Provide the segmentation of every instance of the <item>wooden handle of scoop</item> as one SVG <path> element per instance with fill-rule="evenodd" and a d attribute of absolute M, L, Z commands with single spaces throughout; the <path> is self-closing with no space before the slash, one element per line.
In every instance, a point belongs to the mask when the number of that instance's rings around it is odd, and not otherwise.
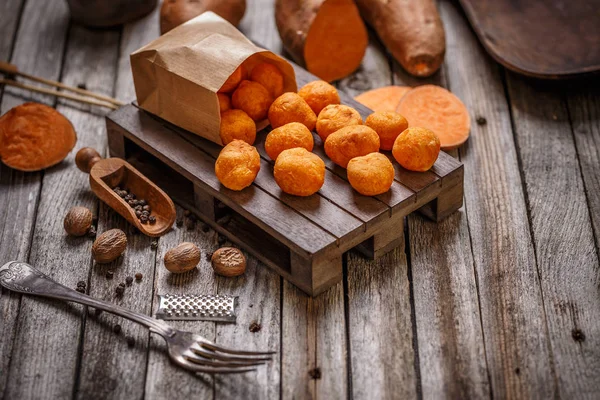
<path fill-rule="evenodd" d="M 75 162 L 78 168 L 82 171 L 89 174 L 92 166 L 103 158 L 100 155 L 95 149 L 88 147 L 84 147 L 78 151 L 75 158 Z"/>

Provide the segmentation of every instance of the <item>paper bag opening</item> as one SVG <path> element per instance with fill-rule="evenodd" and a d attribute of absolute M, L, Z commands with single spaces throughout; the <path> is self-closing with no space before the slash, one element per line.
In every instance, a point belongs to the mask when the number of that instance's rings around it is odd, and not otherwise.
<path fill-rule="evenodd" d="M 236 69 L 243 63 L 248 73 L 260 62 L 269 62 L 277 66 L 284 76 L 284 92 L 297 91 L 294 69 L 288 62 L 271 52 L 255 45 L 226 20 L 211 12 L 206 12 L 168 32 L 152 42 L 131 54 L 131 64 L 137 101 L 141 108 L 180 127 L 221 145 L 220 130 L 220 111 L 217 93 L 223 84 Z M 257 123 L 258 130 L 267 125 Z"/>

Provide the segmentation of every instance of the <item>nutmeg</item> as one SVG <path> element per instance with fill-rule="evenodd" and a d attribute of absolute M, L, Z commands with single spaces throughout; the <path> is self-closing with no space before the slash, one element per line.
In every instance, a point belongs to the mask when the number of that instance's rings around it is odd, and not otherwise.
<path fill-rule="evenodd" d="M 71 208 L 65 216 L 63 225 L 65 230 L 69 235 L 76 236 L 82 236 L 86 234 L 89 230 L 92 225 L 93 220 L 93 216 L 91 211 L 84 207 L 77 206 Z"/>
<path fill-rule="evenodd" d="M 84 147 L 78 151 L 75 158 L 75 162 L 77 166 L 82 172 L 89 173 L 91 169 L 95 163 L 101 160 L 101 156 L 95 149 L 88 147 Z"/>
<path fill-rule="evenodd" d="M 227 277 L 232 277 L 241 275 L 245 272 L 246 266 L 246 259 L 242 252 L 239 249 L 231 247 L 222 247 L 214 252 L 211 259 L 211 263 L 215 273 Z"/>
<path fill-rule="evenodd" d="M 101 234 L 94 242 L 92 248 L 92 256 L 97 263 L 108 263 L 118 258 L 125 250 L 127 243 L 127 238 L 124 232 L 119 229 L 112 229 Z"/>
<path fill-rule="evenodd" d="M 184 242 L 167 252 L 164 257 L 164 264 L 167 270 L 173 273 L 182 273 L 190 270 L 196 267 L 200 260 L 201 256 L 200 249 L 192 243 Z"/>

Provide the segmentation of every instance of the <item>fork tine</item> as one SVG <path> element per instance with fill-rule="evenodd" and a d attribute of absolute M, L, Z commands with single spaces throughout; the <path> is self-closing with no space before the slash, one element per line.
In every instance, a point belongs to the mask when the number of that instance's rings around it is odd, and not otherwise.
<path fill-rule="evenodd" d="M 195 353 L 201 356 L 208 358 L 212 358 L 217 360 L 228 361 L 269 361 L 272 359 L 270 355 L 260 355 L 256 356 L 252 355 L 237 355 L 221 354 L 213 351 L 202 343 L 197 343 L 197 346 L 192 346 L 190 349 Z"/>
<path fill-rule="evenodd" d="M 233 349 L 221 346 L 211 342 L 200 342 L 199 345 L 206 348 L 214 351 L 218 351 L 224 353 L 239 355 L 260 356 L 270 356 L 277 353 L 273 351 L 267 352 L 243 351 Z"/>
<path fill-rule="evenodd" d="M 205 366 L 199 365 L 187 360 L 184 362 L 180 360 L 179 365 L 193 372 L 200 373 L 206 373 L 213 374 L 217 373 L 222 374 L 226 374 L 241 373 L 255 371 L 257 368 L 237 367 L 215 367 Z"/>
<path fill-rule="evenodd" d="M 261 365 L 267 362 L 265 361 L 230 361 L 232 362 L 209 359 L 192 355 L 185 355 L 184 357 L 189 361 L 196 364 L 214 367 L 251 367 Z"/>

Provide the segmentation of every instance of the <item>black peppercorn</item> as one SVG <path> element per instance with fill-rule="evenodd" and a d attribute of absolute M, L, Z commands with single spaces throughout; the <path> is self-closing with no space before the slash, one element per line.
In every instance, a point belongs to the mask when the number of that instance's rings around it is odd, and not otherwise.
<path fill-rule="evenodd" d="M 113 189 L 113 191 L 118 192 L 122 189 L 118 186 L 115 186 Z"/>
<path fill-rule="evenodd" d="M 250 332 L 255 333 L 261 330 L 261 325 L 256 322 L 253 322 L 249 327 Z"/>
<path fill-rule="evenodd" d="M 88 230 L 87 234 L 88 236 L 88 237 L 92 238 L 96 237 L 97 233 L 95 226 L 92 225 Z"/>
<path fill-rule="evenodd" d="M 476 120 L 477 124 L 482 126 L 487 124 L 487 122 L 486 118 L 479 116 L 481 117 L 477 117 Z"/>
<path fill-rule="evenodd" d="M 124 293 L 124 286 L 117 286 L 115 290 L 117 295 L 120 296 L 122 296 Z"/>
<path fill-rule="evenodd" d="M 219 245 L 223 245 L 226 241 L 226 238 L 224 236 L 220 235 L 219 234 L 217 241 Z"/>
<path fill-rule="evenodd" d="M 203 224 L 201 230 L 202 228 L 202 231 L 206 233 L 207 232 L 211 229 L 210 228 L 207 224 Z"/>
<path fill-rule="evenodd" d="M 132 337 L 127 337 L 127 344 L 129 348 L 134 347 L 135 343 L 135 339 Z"/>
<path fill-rule="evenodd" d="M 130 286 L 131 285 L 133 281 L 133 277 L 129 276 L 126 277 L 126 282 L 127 286 Z"/>
<path fill-rule="evenodd" d="M 76 291 L 81 293 L 85 293 L 86 291 L 85 287 L 80 287 L 79 285 L 76 289 Z"/>
<path fill-rule="evenodd" d="M 184 216 L 186 216 L 186 217 L 190 215 L 192 213 L 188 210 L 184 210 Z"/>
<path fill-rule="evenodd" d="M 112 270 L 108 270 L 106 273 L 106 278 L 108 279 L 112 279 L 114 275 L 114 272 Z"/>
<path fill-rule="evenodd" d="M 147 211 L 151 211 L 151 209 L 149 205 L 143 205 L 143 210 Z"/>
<path fill-rule="evenodd" d="M 77 287 L 83 286 L 84 288 L 87 285 L 85 281 L 80 280 L 80 281 L 77 282 Z"/>
<path fill-rule="evenodd" d="M 102 312 L 102 310 L 97 308 L 96 308 L 94 312 L 95 316 L 99 316 Z"/>
<path fill-rule="evenodd" d="M 154 216 L 149 216 L 148 220 L 150 224 L 152 224 L 156 223 L 156 217 Z"/>
<path fill-rule="evenodd" d="M 149 211 L 145 210 L 140 212 L 142 213 L 140 214 L 144 215 L 148 217 L 150 215 Z"/>
<path fill-rule="evenodd" d="M 143 276 L 142 274 L 138 272 L 138 273 L 135 274 L 135 278 L 136 280 L 140 280 L 144 277 Z"/>
<path fill-rule="evenodd" d="M 148 220 L 148 216 L 143 214 L 139 217 L 141 223 L 143 224 L 147 224 Z"/>
<path fill-rule="evenodd" d="M 113 331 L 114 333 L 118 334 L 120 333 L 122 329 L 120 325 L 119 324 L 115 324 L 113 327 Z"/>
<path fill-rule="evenodd" d="M 158 242 L 155 240 L 151 242 L 151 249 L 156 249 L 158 246 Z"/>
<path fill-rule="evenodd" d="M 145 206 L 147 205 L 147 201 L 143 199 L 139 201 L 139 203 L 141 206 Z"/>
<path fill-rule="evenodd" d="M 177 227 L 181 227 L 183 224 L 183 220 L 181 219 L 177 219 L 176 221 L 176 225 Z"/>

